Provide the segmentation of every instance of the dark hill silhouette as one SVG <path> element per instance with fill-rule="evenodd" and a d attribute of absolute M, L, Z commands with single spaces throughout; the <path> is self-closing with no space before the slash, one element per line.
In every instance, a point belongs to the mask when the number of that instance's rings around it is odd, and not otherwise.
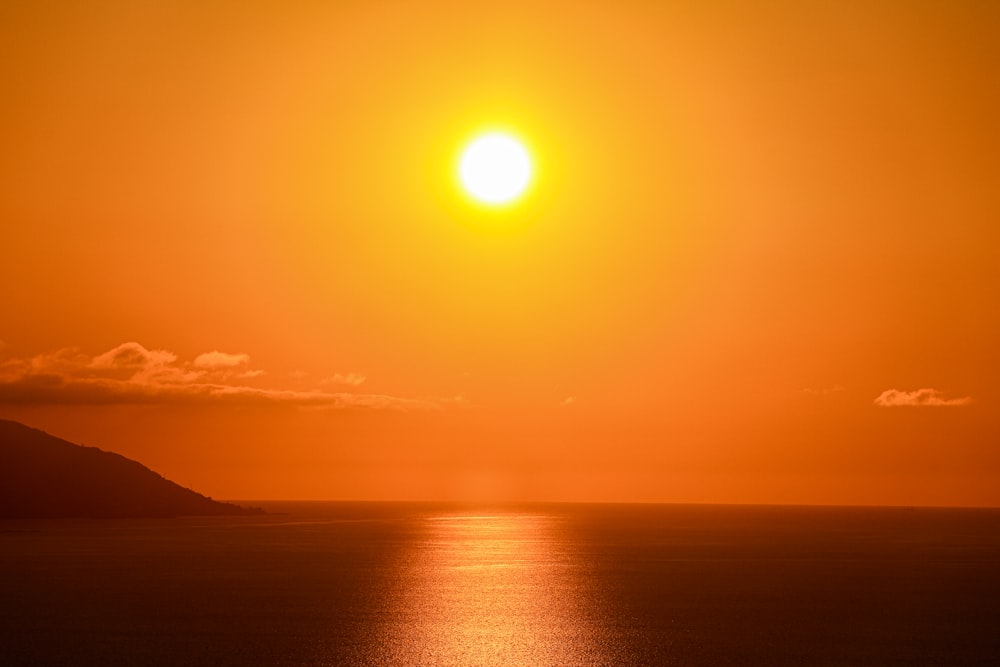
<path fill-rule="evenodd" d="M 77 445 L 13 421 L 0 420 L 0 517 L 39 518 L 93 518 L 168 517 L 198 515 L 237 515 L 262 514 L 263 510 L 215 501 L 170 481 L 134 460 L 93 447 Z"/>

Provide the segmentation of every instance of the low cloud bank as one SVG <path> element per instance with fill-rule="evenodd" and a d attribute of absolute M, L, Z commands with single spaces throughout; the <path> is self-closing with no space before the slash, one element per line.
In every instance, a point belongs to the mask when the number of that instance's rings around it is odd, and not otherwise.
<path fill-rule="evenodd" d="M 198 355 L 190 362 L 181 361 L 175 353 L 160 349 L 149 349 L 136 342 L 127 342 L 98 355 L 88 355 L 73 347 L 26 358 L 11 358 L 0 361 L 0 404 L 79 404 L 88 405 L 133 404 L 205 404 L 294 405 L 320 409 L 343 409 L 358 408 L 400 410 L 439 409 L 450 400 L 412 399 L 379 394 L 321 391 L 303 391 L 252 386 L 248 381 L 263 375 L 263 371 L 251 369 L 249 354 L 212 351 Z M 348 385 L 361 384 L 356 375 L 350 373 Z"/>

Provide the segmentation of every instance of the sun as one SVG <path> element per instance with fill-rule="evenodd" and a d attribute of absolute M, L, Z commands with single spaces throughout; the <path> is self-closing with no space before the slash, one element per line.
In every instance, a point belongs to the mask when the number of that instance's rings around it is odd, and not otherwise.
<path fill-rule="evenodd" d="M 469 195 L 481 203 L 492 206 L 499 206 L 514 202 L 525 192 L 532 179 L 532 164 L 530 155 L 522 143 L 512 136 L 501 132 L 489 132 L 478 136 L 467 145 L 462 153 L 458 167 L 458 175 L 462 186 Z"/>

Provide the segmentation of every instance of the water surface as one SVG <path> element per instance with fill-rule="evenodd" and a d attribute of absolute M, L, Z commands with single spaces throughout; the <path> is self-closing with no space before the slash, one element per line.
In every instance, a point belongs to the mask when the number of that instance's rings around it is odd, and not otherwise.
<path fill-rule="evenodd" d="M 988 665 L 1000 663 L 1000 510 L 649 505 L 514 505 L 487 507 L 393 503 L 257 503 L 278 514 L 260 517 L 147 520 L 0 521 L 0 664 L 131 665 L 135 664 L 434 665 Z"/>

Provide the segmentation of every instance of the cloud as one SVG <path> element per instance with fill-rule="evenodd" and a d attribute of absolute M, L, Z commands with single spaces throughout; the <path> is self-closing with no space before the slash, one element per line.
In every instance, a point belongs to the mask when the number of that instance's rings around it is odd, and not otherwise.
<path fill-rule="evenodd" d="M 244 366 L 249 363 L 249 355 L 241 353 L 239 354 L 231 354 L 218 351 L 214 351 L 201 354 L 194 358 L 193 364 L 196 368 L 207 369 L 217 369 L 224 368 L 229 369 Z"/>
<path fill-rule="evenodd" d="M 353 386 L 360 386 L 367 379 L 365 375 L 353 372 L 345 373 L 344 374 L 338 373 L 321 381 L 321 384 L 327 385 L 332 384 L 337 384 Z"/>
<path fill-rule="evenodd" d="M 874 399 L 875 404 L 882 407 L 956 407 L 969 405 L 974 400 L 970 397 L 947 398 L 938 390 L 930 388 L 925 388 L 912 391 L 902 391 L 894 389 L 887 390 Z"/>
<path fill-rule="evenodd" d="M 301 391 L 246 385 L 246 380 L 259 376 L 263 371 L 248 369 L 249 355 L 213 351 L 196 356 L 191 363 L 179 361 L 177 355 L 166 350 L 148 349 L 136 342 L 128 342 L 93 357 L 73 348 L 40 354 L 30 358 L 14 358 L 0 361 L 0 404 L 55 404 L 100 405 L 123 404 L 198 404 L 289 405 L 327 409 L 359 408 L 405 410 L 438 409 L 449 402 L 432 399 L 410 399 L 386 395 L 320 391 Z"/>
<path fill-rule="evenodd" d="M 172 353 L 162 350 L 148 350 L 138 343 L 132 342 L 127 342 L 93 358 L 90 366 L 96 368 L 110 368 L 143 369 L 151 367 L 168 365 L 176 361 L 177 357 Z"/>
<path fill-rule="evenodd" d="M 127 342 L 93 358 L 79 374 L 140 383 L 185 383 L 197 380 L 201 374 L 175 364 L 178 356 L 165 350 L 149 350 L 135 342 Z M 71 367 L 65 370 L 72 374 L 76 370 Z"/>

